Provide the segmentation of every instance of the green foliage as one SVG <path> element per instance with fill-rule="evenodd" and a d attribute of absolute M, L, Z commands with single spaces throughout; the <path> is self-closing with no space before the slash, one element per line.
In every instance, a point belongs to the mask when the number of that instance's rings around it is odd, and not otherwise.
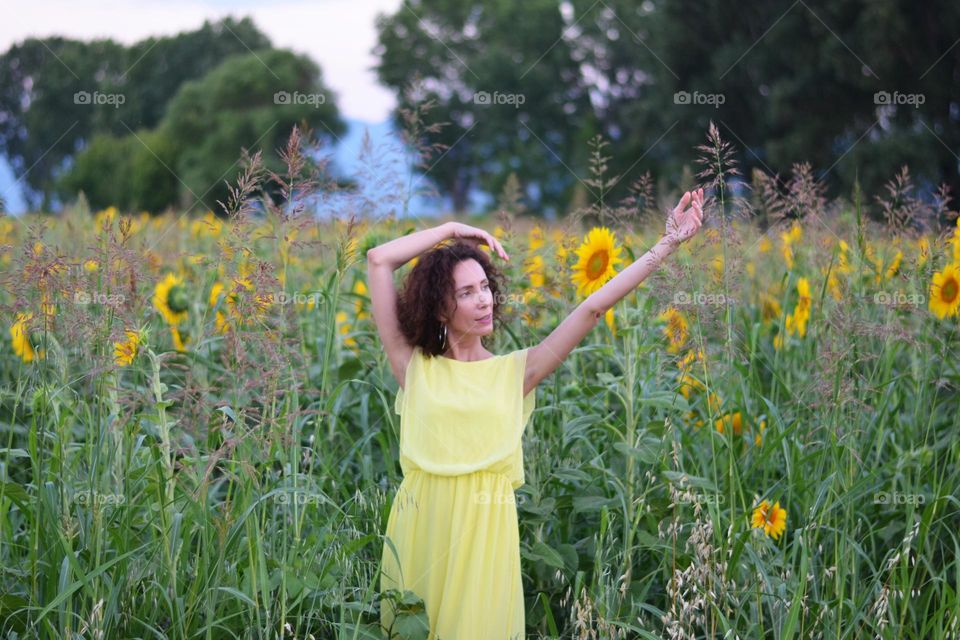
<path fill-rule="evenodd" d="M 808 161 L 823 170 L 834 193 L 849 193 L 858 171 L 865 190 L 876 194 L 904 163 L 927 185 L 949 184 L 954 194 L 960 192 L 960 178 L 955 151 L 960 145 L 960 121 L 957 117 L 960 48 L 954 47 L 960 14 L 958 3 L 881 3 L 862 0 L 799 3 L 751 1 L 738 3 L 733 11 L 725 0 L 638 3 L 634 0 L 505 3 L 411 0 L 379 21 L 379 78 L 398 93 L 422 77 L 425 97 L 437 99 L 436 120 L 451 123 L 440 139 L 454 148 L 428 174 L 459 209 L 471 187 L 499 194 L 510 172 L 540 193 L 533 205 L 562 206 L 582 197 L 590 164 L 583 145 L 597 133 L 611 141 L 610 175 L 620 178 L 609 192 L 615 200 L 627 196 L 629 185 L 649 170 L 655 178 L 668 177 L 673 187 L 712 119 L 725 138 L 737 143 L 744 176 L 759 167 L 772 174 L 786 174 L 795 163 Z M 523 94 L 523 105 L 477 105 L 471 100 L 476 91 Z M 877 104 L 876 93 L 922 94 L 922 106 Z M 704 98 L 683 103 L 677 92 Z"/>
<path fill-rule="evenodd" d="M 592 115 L 584 83 L 579 78 L 578 65 L 563 42 L 554 47 L 564 25 L 554 0 L 542 0 L 520 3 L 462 3 L 431 0 L 402 8 L 378 21 L 380 63 L 376 66 L 380 80 L 398 93 L 399 108 L 411 108 L 414 103 L 432 99 L 439 104 L 430 121 L 450 124 L 430 138 L 450 147 L 441 161 L 431 166 L 430 177 L 453 202 L 454 209 L 463 210 L 469 190 L 477 187 L 495 195 L 501 192 L 512 171 L 523 185 L 537 183 L 545 201 L 555 204 L 566 199 L 574 183 L 563 162 L 577 155 L 577 131 L 589 125 Z M 475 101 L 475 93 L 484 91 L 489 101 Z M 403 118 L 397 113 L 397 126 L 403 126 Z"/>
<path fill-rule="evenodd" d="M 223 213 L 217 202 L 227 200 L 226 180 L 232 181 L 242 169 L 240 162 L 241 150 L 263 151 L 267 170 L 281 171 L 281 161 L 275 152 L 296 124 L 319 127 L 319 133 L 327 139 L 345 130 L 329 90 L 323 85 L 319 69 L 308 58 L 281 50 L 264 50 L 232 57 L 206 75 L 183 84 L 167 106 L 166 112 L 157 129 L 137 132 L 121 137 L 103 135 L 95 137 L 79 155 L 60 185 L 65 198 L 82 189 L 94 207 L 119 206 L 125 209 L 156 211 L 178 204 L 188 210 L 198 206 Z"/>
<path fill-rule="evenodd" d="M 217 210 L 216 201 L 226 201 L 226 180 L 232 181 L 240 171 L 238 160 L 242 148 L 250 151 L 263 150 L 267 170 L 281 171 L 281 161 L 274 152 L 288 137 L 293 126 L 317 128 L 320 136 L 327 140 L 346 131 L 330 90 L 324 85 L 319 68 L 308 58 L 283 50 L 265 50 L 231 58 L 202 78 L 186 83 L 170 103 L 159 129 L 176 148 L 177 158 L 175 170 L 181 182 L 180 201 L 189 207 L 200 198 L 207 208 Z"/>
<path fill-rule="evenodd" d="M 159 123 L 171 98 L 185 81 L 202 76 L 230 56 L 269 46 L 271 42 L 246 18 L 239 20 L 226 18 L 216 22 L 206 22 L 197 30 L 166 37 L 145 39 L 127 47 L 108 39 L 85 42 L 60 37 L 30 38 L 15 44 L 0 57 L 0 149 L 12 164 L 16 175 L 28 188 L 25 195 L 31 207 L 49 207 L 56 190 L 57 178 L 77 151 L 98 134 L 125 136 L 136 130 L 153 128 Z M 98 104 L 77 101 L 74 96 L 83 92 L 108 96 L 123 95 L 122 104 Z"/>
<path fill-rule="evenodd" d="M 160 211 L 176 201 L 179 184 L 169 168 L 177 165 L 174 145 L 161 131 L 139 131 L 132 135 L 119 137 L 107 134 L 100 134 L 94 137 L 83 151 L 77 155 L 73 165 L 60 181 L 60 190 L 66 198 L 83 191 L 92 206 L 98 209 L 115 206 L 127 211 Z"/>

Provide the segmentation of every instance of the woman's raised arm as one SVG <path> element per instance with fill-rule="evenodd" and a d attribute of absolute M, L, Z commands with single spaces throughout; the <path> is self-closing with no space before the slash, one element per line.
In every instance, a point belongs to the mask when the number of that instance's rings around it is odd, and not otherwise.
<path fill-rule="evenodd" d="M 644 280 L 682 243 L 694 236 L 702 223 L 703 189 L 692 192 L 686 192 L 668 217 L 665 233 L 652 248 L 583 301 L 541 342 L 528 351 L 525 370 L 523 394 L 525 395 L 558 367 L 575 347 L 594 327 L 607 310 L 632 291 Z"/>
<path fill-rule="evenodd" d="M 485 231 L 459 222 L 451 221 L 438 226 L 414 232 L 387 242 L 367 251 L 367 284 L 370 297 L 372 314 L 390 363 L 391 369 L 401 388 L 405 386 L 405 373 L 413 348 L 402 334 L 397 313 L 397 295 L 394 285 L 394 271 L 409 261 L 425 252 L 444 240 L 452 238 L 460 239 L 474 246 L 487 245 L 505 259 L 509 259 L 501 244 L 491 235 Z"/>
<path fill-rule="evenodd" d="M 401 331 L 397 311 L 397 294 L 394 284 L 394 271 L 409 261 L 446 239 L 452 237 L 452 223 L 445 223 L 438 226 L 414 232 L 379 245 L 367 251 L 367 284 L 371 302 L 371 311 L 380 337 L 388 357 L 392 372 L 402 389 L 405 385 L 405 372 L 413 350 Z"/>

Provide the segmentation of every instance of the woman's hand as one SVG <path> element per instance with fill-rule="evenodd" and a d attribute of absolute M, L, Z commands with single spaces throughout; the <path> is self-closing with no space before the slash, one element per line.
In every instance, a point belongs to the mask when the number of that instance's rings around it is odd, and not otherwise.
<path fill-rule="evenodd" d="M 685 192 L 677 206 L 671 211 L 666 222 L 665 238 L 677 244 L 687 241 L 695 235 L 702 224 L 703 194 L 703 188 L 690 192 Z"/>
<path fill-rule="evenodd" d="M 474 227 L 458 222 L 449 222 L 449 237 L 466 242 L 475 248 L 481 245 L 486 245 L 492 249 L 505 260 L 509 261 L 509 257 L 506 253 L 499 241 L 490 234 L 482 229 Z"/>

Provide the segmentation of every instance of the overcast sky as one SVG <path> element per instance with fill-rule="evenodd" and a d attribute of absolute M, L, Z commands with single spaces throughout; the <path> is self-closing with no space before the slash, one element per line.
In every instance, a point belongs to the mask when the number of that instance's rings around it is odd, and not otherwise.
<path fill-rule="evenodd" d="M 204 20 L 229 15 L 239 18 L 248 14 L 276 46 L 307 54 L 322 67 L 325 81 L 337 95 L 337 103 L 344 117 L 374 123 L 384 121 L 395 103 L 392 93 L 380 86 L 371 67 L 377 62 L 371 51 L 376 41 L 374 19 L 378 13 L 394 13 L 400 5 L 399 0 L 173 0 L 3 0 L 5 20 L 0 21 L 0 51 L 6 51 L 11 44 L 29 37 L 59 35 L 82 39 L 106 37 L 128 44 L 152 35 L 169 35 L 200 27 Z"/>

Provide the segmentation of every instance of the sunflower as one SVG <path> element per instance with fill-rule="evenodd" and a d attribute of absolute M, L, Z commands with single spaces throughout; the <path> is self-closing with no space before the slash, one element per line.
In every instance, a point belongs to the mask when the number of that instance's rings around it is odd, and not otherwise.
<path fill-rule="evenodd" d="M 802 240 L 802 229 L 798 223 L 794 222 L 792 228 L 787 232 L 781 233 L 782 251 L 784 259 L 788 269 L 793 269 L 794 257 L 793 246 Z"/>
<path fill-rule="evenodd" d="M 836 271 L 840 273 L 849 273 L 852 269 L 849 260 L 849 245 L 843 240 L 839 240 L 839 246 L 840 250 L 838 254 L 838 264 Z"/>
<path fill-rule="evenodd" d="M 357 344 L 355 339 L 349 335 L 352 329 L 351 325 L 348 318 L 347 313 L 343 311 L 339 311 L 336 315 L 336 322 L 339 328 L 339 332 L 343 340 L 343 345 L 350 347 L 356 351 Z"/>
<path fill-rule="evenodd" d="M 958 224 L 958 228 L 954 232 L 949 241 L 952 246 L 953 252 L 953 259 L 954 263 L 960 263 L 960 224 Z M 958 223 L 960 223 L 960 217 L 958 217 Z"/>
<path fill-rule="evenodd" d="M 211 211 L 207 211 L 204 216 L 193 220 L 191 224 L 191 235 L 196 238 L 211 237 L 216 238 L 221 235 L 223 228 L 223 222 Z"/>
<path fill-rule="evenodd" d="M 827 284 L 832 296 L 838 302 L 842 300 L 843 295 L 840 281 L 835 271 L 831 271 L 827 277 Z"/>
<path fill-rule="evenodd" d="M 615 266 L 623 261 L 619 254 L 621 250 L 616 245 L 615 235 L 605 227 L 591 229 L 581 245 L 576 251 L 578 260 L 574 267 L 572 281 L 577 287 L 578 295 L 590 295 L 616 274 Z"/>
<path fill-rule="evenodd" d="M 929 308 L 940 320 L 949 315 L 956 316 L 960 305 L 960 263 L 953 263 L 945 266 L 942 272 L 935 273 L 931 283 Z"/>
<path fill-rule="evenodd" d="M 687 321 L 682 313 L 673 307 L 668 307 L 665 311 L 658 316 L 658 319 L 667 323 L 663 329 L 663 333 L 669 340 L 668 352 L 673 353 L 677 353 L 686 342 L 689 334 Z"/>
<path fill-rule="evenodd" d="M 875 263 L 877 270 L 877 274 L 874 281 L 878 284 L 890 279 L 897 274 L 902 261 L 903 253 L 899 249 L 891 260 L 890 264 L 884 268 L 882 259 L 876 258 Z"/>
<path fill-rule="evenodd" d="M 182 277 L 169 273 L 156 286 L 153 301 L 154 305 L 169 325 L 175 326 L 187 319 L 189 302 L 187 292 L 184 286 Z"/>
<path fill-rule="evenodd" d="M 713 413 L 717 413 L 721 410 L 722 400 L 719 395 L 715 392 L 710 392 L 707 397 L 707 402 L 709 411 Z"/>
<path fill-rule="evenodd" d="M 551 239 L 555 249 L 556 260 L 562 264 L 565 264 L 569 253 L 567 246 L 571 239 L 561 229 L 554 229 L 551 233 Z"/>
<path fill-rule="evenodd" d="M 126 341 L 114 342 L 114 349 L 115 363 L 119 366 L 125 366 L 130 365 L 137 354 L 140 341 L 140 334 L 136 331 L 125 330 Z"/>
<path fill-rule="evenodd" d="M 765 534 L 776 540 L 785 532 L 787 514 L 785 510 L 781 508 L 778 501 L 771 506 L 768 500 L 763 500 L 754 510 L 752 515 L 751 524 L 753 528 L 760 528 L 764 530 Z"/>
<path fill-rule="evenodd" d="M 186 352 L 186 346 L 190 341 L 189 335 L 181 334 L 176 326 L 170 326 L 171 334 L 175 349 L 180 352 Z"/>
<path fill-rule="evenodd" d="M 766 420 L 761 420 L 759 427 L 759 432 L 755 436 L 754 442 L 756 446 L 762 446 L 763 438 L 763 434 L 766 428 Z"/>
<path fill-rule="evenodd" d="M 713 269 L 713 273 L 712 275 L 714 282 L 719 283 L 722 279 L 724 271 L 724 258 L 722 254 L 719 254 L 711 260 L 711 265 Z"/>
<path fill-rule="evenodd" d="M 695 360 L 701 363 L 705 366 L 705 358 L 702 350 L 693 351 L 689 350 L 685 356 L 678 363 L 679 372 L 676 378 L 679 384 L 680 393 L 689 400 L 693 392 L 706 390 L 706 386 L 691 374 Z"/>
<path fill-rule="evenodd" d="M 368 291 L 367 286 L 363 280 L 357 280 L 353 289 L 353 293 L 357 294 L 357 298 L 355 302 L 355 315 L 358 322 L 370 317 L 368 313 L 364 309 L 364 301 L 360 296 L 368 296 Z M 309 304 L 311 308 L 314 304 L 314 300 L 315 296 L 310 295 L 309 298 Z"/>
<path fill-rule="evenodd" d="M 33 313 L 24 314 L 18 313 L 14 322 L 10 328 L 10 333 L 12 340 L 12 346 L 15 354 L 27 363 L 33 362 L 34 358 L 43 359 L 45 352 L 41 349 L 35 352 L 30 340 L 28 323 L 33 317 Z"/>
<path fill-rule="evenodd" d="M 611 332 L 614 337 L 616 336 L 616 327 L 614 310 L 613 306 L 605 312 L 604 317 L 606 323 Z"/>
<path fill-rule="evenodd" d="M 215 282 L 212 287 L 209 296 L 209 305 L 211 309 L 216 309 L 215 314 L 215 325 L 217 333 L 226 333 L 229 327 L 229 324 L 225 314 L 217 306 L 221 297 L 224 288 L 223 284 L 219 282 Z"/>
<path fill-rule="evenodd" d="M 766 323 L 777 318 L 781 315 L 782 311 L 780 303 L 774 296 L 764 291 L 761 295 L 761 314 L 762 322 Z"/>
<path fill-rule="evenodd" d="M 742 434 L 742 417 L 741 412 L 738 411 L 733 414 L 728 414 L 715 421 L 715 427 L 719 433 L 723 434 L 726 427 L 732 427 L 733 433 L 738 436 Z"/>
<path fill-rule="evenodd" d="M 809 283 L 806 278 L 800 278 L 797 283 L 797 289 L 799 296 L 798 305 L 798 309 L 802 308 L 805 313 L 809 313 L 810 302 L 811 300 Z"/>
<path fill-rule="evenodd" d="M 810 307 L 811 301 L 809 283 L 806 278 L 800 278 L 797 283 L 798 300 L 793 313 L 786 316 L 786 328 L 789 335 L 798 333 L 800 337 L 804 337 L 806 332 L 806 324 L 810 316 Z"/>
<path fill-rule="evenodd" d="M 544 245 L 544 237 L 543 232 L 539 225 L 535 225 L 528 234 L 529 249 L 531 252 L 536 251 Z"/>
<path fill-rule="evenodd" d="M 545 270 L 543 257 L 539 255 L 532 255 L 526 263 L 525 274 L 529 276 L 530 280 L 530 284 L 532 288 L 539 289 L 544 286 L 545 278 L 544 274 Z"/>
<path fill-rule="evenodd" d="M 916 266 L 921 267 L 926 263 L 930 255 L 930 243 L 928 237 L 921 237 L 917 242 L 918 252 L 916 258 Z"/>
<path fill-rule="evenodd" d="M 249 324 L 263 317 L 273 301 L 272 295 L 258 293 L 250 279 L 246 277 L 233 278 L 234 288 L 226 296 L 227 309 L 231 318 Z M 248 298 L 241 299 L 240 291 L 246 290 Z M 245 316 L 242 313 L 246 312 L 252 312 Z"/>
<path fill-rule="evenodd" d="M 540 310 L 540 305 L 536 304 L 544 300 L 543 295 L 540 290 L 534 289 L 526 289 L 523 293 L 521 317 L 521 322 L 526 326 L 537 328 L 542 325 L 542 314 Z"/>

